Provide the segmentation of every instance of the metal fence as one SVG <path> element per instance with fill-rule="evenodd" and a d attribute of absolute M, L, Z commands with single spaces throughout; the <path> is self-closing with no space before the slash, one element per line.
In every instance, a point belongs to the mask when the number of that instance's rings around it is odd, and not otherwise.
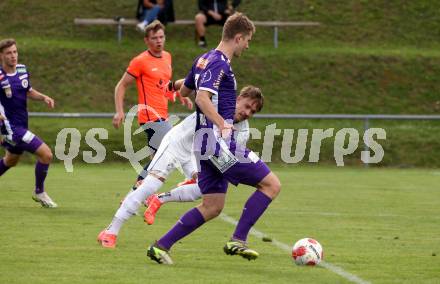
<path fill-rule="evenodd" d="M 252 117 L 259 119 L 330 119 L 362 120 L 364 121 L 364 125 L 368 127 L 370 120 L 440 120 L 440 115 L 398 115 L 376 114 L 256 114 Z M 40 112 L 30 112 L 29 115 L 35 117 L 70 118 L 112 118 L 115 113 L 62 113 Z M 171 113 L 179 117 L 186 117 L 192 113 Z"/>

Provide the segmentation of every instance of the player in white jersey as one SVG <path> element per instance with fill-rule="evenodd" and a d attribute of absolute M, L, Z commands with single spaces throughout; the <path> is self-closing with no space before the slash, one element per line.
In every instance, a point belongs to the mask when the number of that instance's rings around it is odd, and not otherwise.
<path fill-rule="evenodd" d="M 167 178 L 169 174 L 179 166 L 183 169 L 184 175 L 188 178 L 197 179 L 197 169 L 193 158 L 192 147 L 196 125 L 196 117 L 193 113 L 167 133 L 163 139 L 148 169 L 148 175 L 137 189 L 128 194 L 117 211 L 110 225 L 98 235 L 98 241 L 103 247 L 110 248 L 115 248 L 117 236 L 122 226 L 129 218 L 137 213 L 139 207 L 148 197 L 157 192 Z M 255 112 L 260 111 L 263 105 L 264 99 L 260 89 L 253 86 L 247 86 L 242 89 L 236 103 L 236 110 L 234 118 L 234 127 L 235 131 L 234 136 L 237 142 L 245 144 L 249 136 L 249 125 L 247 119 L 253 116 Z M 193 198 L 198 199 L 201 195 L 200 189 L 198 189 L 197 184 L 192 184 L 190 188 Z"/>
<path fill-rule="evenodd" d="M 196 182 L 197 172 L 196 166 L 192 152 L 192 145 L 195 131 L 187 129 L 194 129 L 196 125 L 196 113 L 193 113 L 177 126 L 172 129 L 164 138 L 158 150 L 157 159 L 153 159 L 148 172 L 165 178 L 170 174 L 170 172 L 180 165 L 185 176 L 188 180 L 185 182 L 178 184 L 178 187 L 164 193 L 158 194 L 153 194 L 148 197 L 146 203 L 147 209 L 144 213 L 144 221 L 151 226 L 154 222 L 155 216 L 162 204 L 169 202 L 189 202 L 197 200 L 201 198 L 202 194 Z M 234 133 L 237 143 L 245 146 L 249 137 L 249 124 L 248 119 L 234 123 Z"/>

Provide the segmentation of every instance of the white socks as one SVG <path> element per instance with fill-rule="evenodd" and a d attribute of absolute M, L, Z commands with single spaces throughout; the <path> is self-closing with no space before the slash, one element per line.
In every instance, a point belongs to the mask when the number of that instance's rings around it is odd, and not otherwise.
<path fill-rule="evenodd" d="M 120 207 L 117 211 L 113 220 L 109 227 L 107 228 L 107 232 L 113 234 L 117 235 L 123 223 L 129 219 L 132 216 L 136 214 L 139 208 L 149 195 L 154 194 L 163 184 L 163 182 L 156 178 L 148 175 L 144 180 L 140 186 L 134 191 L 130 192 L 126 197 Z"/>
<path fill-rule="evenodd" d="M 124 222 L 124 220 L 122 220 L 116 217 L 114 217 L 111 223 L 106 230 L 107 233 L 111 234 L 118 235 L 119 231 L 122 226 Z"/>
<path fill-rule="evenodd" d="M 202 195 L 202 194 L 196 182 L 195 184 L 183 185 L 174 189 L 173 189 L 169 192 L 162 193 L 158 195 L 159 200 L 163 203 L 172 202 L 191 202 L 200 199 Z"/>

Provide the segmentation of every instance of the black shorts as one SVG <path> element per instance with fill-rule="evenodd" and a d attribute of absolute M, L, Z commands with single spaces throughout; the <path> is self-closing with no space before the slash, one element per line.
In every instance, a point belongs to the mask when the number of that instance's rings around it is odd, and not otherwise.
<path fill-rule="evenodd" d="M 213 25 L 215 24 L 223 26 L 229 16 L 229 14 L 222 14 L 221 13 L 222 19 L 218 21 L 213 18 L 213 17 L 208 14 L 204 12 L 202 12 L 207 18 L 207 23 L 206 21 L 205 26 Z"/>
<path fill-rule="evenodd" d="M 153 122 L 141 123 L 142 128 L 143 127 L 148 139 L 148 144 L 155 152 L 158 149 L 161 142 L 163 138 L 169 130 L 171 130 L 172 126 L 168 121 L 161 119 L 159 119 Z"/>

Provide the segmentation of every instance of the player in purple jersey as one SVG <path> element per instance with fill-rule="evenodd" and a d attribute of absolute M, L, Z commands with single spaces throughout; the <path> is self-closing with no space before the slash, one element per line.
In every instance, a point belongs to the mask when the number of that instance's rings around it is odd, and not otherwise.
<path fill-rule="evenodd" d="M 202 55 L 196 60 L 181 89 L 181 94 L 186 95 L 196 90 L 197 117 L 196 131 L 193 145 L 199 168 L 198 183 L 203 195 L 201 204 L 185 213 L 170 231 L 148 248 L 147 255 L 154 261 L 164 264 L 169 264 L 173 263 L 168 253 L 169 249 L 178 241 L 194 231 L 206 222 L 218 216 L 221 212 L 224 206 L 228 182 L 235 185 L 242 184 L 253 186 L 257 189 L 246 202 L 241 217 L 231 238 L 224 247 L 225 253 L 229 255 L 239 255 L 249 260 L 257 258 L 259 253 L 247 247 L 246 241 L 249 231 L 280 191 L 281 185 L 276 175 L 251 151 L 236 144 L 233 138 L 233 120 L 236 102 L 236 82 L 230 63 L 233 57 L 239 57 L 243 51 L 247 49 L 255 29 L 254 25 L 247 17 L 239 12 L 228 18 L 223 28 L 222 39 L 217 48 Z"/>
<path fill-rule="evenodd" d="M 34 154 L 38 157 L 35 167 L 35 191 L 32 197 L 35 201 L 40 203 L 43 207 L 50 208 L 58 207 L 57 205 L 47 194 L 44 189 L 44 182 L 48 172 L 48 168 L 53 156 L 50 148 L 37 136 L 28 130 L 27 97 L 33 100 L 42 101 L 47 104 L 49 108 L 54 108 L 54 100 L 32 88 L 30 83 L 29 74 L 25 65 L 17 64 L 18 58 L 18 53 L 16 43 L 14 39 L 5 39 L 0 41 L 0 57 L 1 61 L 0 74 L 0 122 L 1 146 L 5 148 L 5 156 L 0 161 L 0 176 L 17 164 L 23 152 L 26 151 Z"/>

